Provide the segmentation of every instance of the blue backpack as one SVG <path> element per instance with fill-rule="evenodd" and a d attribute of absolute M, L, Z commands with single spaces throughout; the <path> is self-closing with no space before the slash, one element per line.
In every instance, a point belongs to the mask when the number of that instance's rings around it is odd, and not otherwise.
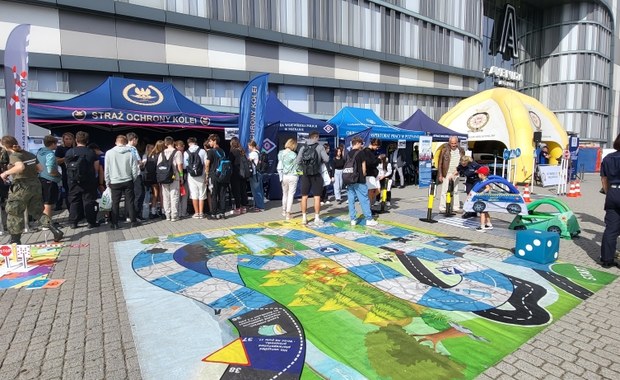
<path fill-rule="evenodd" d="M 230 179 L 232 174 L 232 165 L 231 161 L 227 158 L 225 154 L 223 156 L 220 152 L 220 149 L 215 149 L 215 153 L 217 154 L 219 163 L 215 172 L 216 181 L 222 184 L 226 184 L 230 183 Z"/>

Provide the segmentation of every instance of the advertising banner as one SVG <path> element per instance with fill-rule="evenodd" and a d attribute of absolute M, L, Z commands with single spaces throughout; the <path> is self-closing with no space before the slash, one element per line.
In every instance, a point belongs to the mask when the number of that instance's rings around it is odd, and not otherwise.
<path fill-rule="evenodd" d="M 8 120 L 6 133 L 15 137 L 22 148 L 27 149 L 28 139 L 28 93 L 27 89 L 28 79 L 28 56 L 27 49 L 29 42 L 30 24 L 22 24 L 15 27 L 10 34 L 7 40 L 4 56 L 4 72 L 6 95 Z"/>
<path fill-rule="evenodd" d="M 420 136 L 419 141 L 419 188 L 426 188 L 430 186 L 432 179 L 432 136 Z"/>
<path fill-rule="evenodd" d="M 578 161 L 579 151 L 579 142 L 580 140 L 578 136 L 569 136 L 569 148 L 571 164 L 570 166 L 569 177 L 571 181 L 576 180 L 578 169 L 579 159 Z"/>
<path fill-rule="evenodd" d="M 268 78 L 269 74 L 262 74 L 251 80 L 245 87 L 242 93 L 240 101 L 239 124 L 239 139 L 242 146 L 247 152 L 247 145 L 250 140 L 256 141 L 259 147 L 262 148 L 263 142 L 263 133 L 265 121 L 265 110 L 268 94 Z"/>

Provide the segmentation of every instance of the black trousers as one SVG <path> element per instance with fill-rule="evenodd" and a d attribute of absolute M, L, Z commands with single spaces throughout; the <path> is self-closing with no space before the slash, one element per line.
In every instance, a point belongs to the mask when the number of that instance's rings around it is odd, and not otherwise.
<path fill-rule="evenodd" d="M 126 182 L 115 184 L 110 184 L 112 203 L 112 207 L 110 219 L 111 223 L 115 225 L 118 224 L 118 220 L 120 205 L 121 196 L 124 194 L 125 198 L 125 208 L 128 214 L 131 221 L 134 222 L 136 221 L 135 215 L 135 211 L 133 206 L 135 201 L 134 188 L 134 181 L 131 180 Z"/>
<path fill-rule="evenodd" d="M 69 187 L 68 199 L 69 205 L 69 222 L 76 225 L 82 218 L 84 215 L 89 224 L 95 224 L 97 220 L 97 211 L 96 206 L 97 192 L 96 185 L 88 186 L 84 186 L 77 184 L 70 184 Z"/>
<path fill-rule="evenodd" d="M 601 249 L 601 261 L 608 263 L 614 262 L 617 245 L 617 239 L 620 234 L 620 189 L 616 188 L 609 188 L 605 201 L 605 207 L 606 213 L 604 218 L 605 224 L 605 229 L 603 233 Z"/>
<path fill-rule="evenodd" d="M 223 214 L 226 210 L 225 202 L 226 196 L 226 192 L 228 188 L 228 184 L 224 184 L 214 181 L 213 186 L 213 197 L 212 201 L 214 210 L 210 210 L 211 215 Z"/>
<path fill-rule="evenodd" d="M 146 193 L 144 184 L 142 176 L 138 174 L 138 176 L 134 182 L 134 195 L 135 199 L 134 206 L 135 215 L 141 215 L 142 213 L 143 206 Z"/>
<path fill-rule="evenodd" d="M 235 208 L 239 208 L 242 206 L 248 206 L 247 185 L 247 180 L 243 179 L 239 176 L 232 175 L 231 180 L 231 189 L 235 203 Z"/>

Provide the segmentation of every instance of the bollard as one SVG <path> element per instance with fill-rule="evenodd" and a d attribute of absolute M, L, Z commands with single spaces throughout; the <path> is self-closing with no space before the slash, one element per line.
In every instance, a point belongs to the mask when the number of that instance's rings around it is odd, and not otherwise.
<path fill-rule="evenodd" d="M 429 190 L 427 209 L 427 214 L 426 218 L 419 218 L 419 220 L 424 222 L 431 223 L 437 223 L 437 221 L 432 219 L 432 213 L 434 197 L 435 189 L 435 183 L 433 182 L 432 181 Z"/>

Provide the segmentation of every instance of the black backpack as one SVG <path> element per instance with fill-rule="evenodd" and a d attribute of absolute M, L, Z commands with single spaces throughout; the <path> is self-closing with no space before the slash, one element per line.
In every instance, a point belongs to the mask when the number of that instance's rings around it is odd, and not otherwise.
<path fill-rule="evenodd" d="M 188 162 L 187 171 L 190 176 L 195 177 L 199 177 L 203 175 L 204 171 L 204 163 L 201 158 L 199 154 L 201 149 L 199 147 L 196 151 L 192 152 L 188 151 Z"/>
<path fill-rule="evenodd" d="M 314 144 L 310 145 L 306 145 L 303 150 L 300 165 L 301 170 L 304 175 L 316 175 L 321 174 L 321 161 L 319 155 L 317 151 L 318 144 Z"/>
<path fill-rule="evenodd" d="M 259 155 L 258 165 L 257 163 L 256 168 L 259 173 L 267 173 L 269 169 L 269 163 L 268 154 L 265 152 L 261 152 Z"/>
<path fill-rule="evenodd" d="M 169 158 L 166 158 L 164 152 L 160 152 L 161 159 L 161 163 L 157 164 L 156 173 L 156 179 L 158 183 L 163 184 L 168 184 L 173 183 L 175 178 L 174 171 L 173 159 L 177 151 L 175 150 L 170 156 Z"/>
<path fill-rule="evenodd" d="M 152 184 L 157 182 L 157 177 L 156 173 L 157 169 L 157 158 L 156 154 L 155 156 L 149 155 L 151 156 L 147 156 L 147 159 L 144 167 L 145 173 L 145 179 L 144 177 L 145 182 L 151 183 Z"/>
<path fill-rule="evenodd" d="M 241 178 L 244 179 L 248 179 L 253 174 L 252 172 L 250 163 L 248 159 L 244 153 L 240 151 L 239 158 L 239 173 Z"/>
<path fill-rule="evenodd" d="M 360 174 L 358 166 L 355 161 L 357 156 L 361 151 L 361 149 L 355 152 L 352 156 L 347 156 L 347 159 L 343 168 L 342 175 L 343 185 L 349 185 L 354 184 L 359 182 L 360 178 Z"/>
<path fill-rule="evenodd" d="M 215 149 L 215 153 L 217 154 L 219 163 L 215 172 L 216 181 L 222 184 L 226 184 L 230 183 L 230 179 L 232 174 L 232 165 L 231 161 L 227 158 L 225 154 L 223 156 L 220 152 L 219 149 Z"/>
<path fill-rule="evenodd" d="M 89 170 L 89 168 L 92 164 L 89 163 L 85 156 L 81 155 L 75 155 L 75 154 L 70 157 L 66 157 L 67 177 L 71 184 L 72 183 L 81 185 L 92 182 L 94 177 L 93 170 Z"/>

